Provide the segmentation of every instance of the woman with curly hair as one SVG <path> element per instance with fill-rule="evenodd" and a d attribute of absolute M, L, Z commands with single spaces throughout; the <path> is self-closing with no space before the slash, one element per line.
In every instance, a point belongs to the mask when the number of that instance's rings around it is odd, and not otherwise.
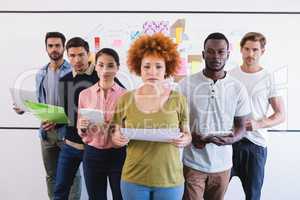
<path fill-rule="evenodd" d="M 135 90 L 126 93 L 118 100 L 114 116 L 112 121 L 115 125 L 112 136 L 112 142 L 117 147 L 122 147 L 128 144 L 127 151 L 127 156 L 123 167 L 121 181 L 121 191 L 124 200 L 181 200 L 184 188 L 184 182 L 181 158 L 180 157 L 180 149 L 191 142 L 191 137 L 188 126 L 188 120 L 187 103 L 185 97 L 165 86 L 164 82 L 167 77 L 174 75 L 180 63 L 179 55 L 176 44 L 174 44 L 170 38 L 160 33 L 151 36 L 147 35 L 142 36 L 133 43 L 129 50 L 127 63 L 131 72 L 141 76 L 143 83 L 140 87 Z M 181 136 L 168 142 L 159 142 L 135 140 L 130 140 L 122 133 L 121 128 L 133 128 L 142 131 L 145 129 L 180 129 Z"/>

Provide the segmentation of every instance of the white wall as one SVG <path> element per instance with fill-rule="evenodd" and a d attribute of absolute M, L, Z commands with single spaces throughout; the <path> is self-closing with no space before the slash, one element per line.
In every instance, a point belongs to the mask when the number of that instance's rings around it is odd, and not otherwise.
<path fill-rule="evenodd" d="M 296 0 L 282 1 L 267 0 L 267 1 L 256 0 L 248 1 L 200 1 L 187 0 L 183 1 L 168 1 L 154 0 L 146 2 L 138 0 L 128 1 L 117 0 L 103 1 L 95 0 L 76 3 L 70 0 L 60 1 L 56 0 L 48 1 L 39 1 L 29 0 L 25 1 L 7 0 L 0 1 L 0 10 L 177 10 L 182 11 L 186 10 L 205 11 L 300 11 L 300 2 Z M 17 200 L 22 199 L 38 200 L 47 198 L 44 177 L 45 176 L 41 159 L 39 141 L 35 131 L 0 130 L 0 141 L 2 141 L 0 148 L 1 155 L 0 158 L 0 189 L 1 199 Z M 300 137 L 299 133 L 277 133 L 271 135 L 267 162 L 265 182 L 263 192 L 262 200 L 280 200 L 284 199 L 293 200 L 299 199 L 298 191 L 300 187 L 299 180 L 300 176 L 298 171 L 300 163 L 299 156 L 300 151 L 298 147 Z M 15 54 L 13 63 L 22 62 L 19 55 L 29 54 L 32 44 L 28 41 L 24 43 L 24 46 L 18 46 L 18 42 L 25 38 L 30 34 L 36 36 L 38 41 L 43 42 L 43 34 L 28 30 L 26 22 L 12 30 L 3 30 L 3 25 L 18 23 L 18 17 L 8 21 L 0 14 L 2 27 L 0 32 L 1 56 L 1 64 L 2 80 L 6 83 L 11 83 L 16 76 L 6 76 L 6 73 L 17 75 L 20 71 L 12 67 L 8 67 L 11 62 L 7 61 L 3 62 L 5 57 L 4 51 L 14 46 L 14 50 L 9 54 Z M 280 52 L 278 52 L 277 57 L 281 54 L 288 58 L 297 59 L 299 51 L 296 51 L 300 45 L 299 40 L 296 39 L 300 34 L 294 35 L 293 32 L 299 32 L 299 23 L 294 26 L 294 30 L 282 30 L 282 34 L 287 34 L 287 38 L 295 38 Z M 238 180 L 234 179 L 231 183 L 226 196 L 226 200 L 239 200 L 243 198 L 240 184 Z M 2 97 L 1 104 L 1 113 L 0 120 L 1 126 L 8 125 L 4 122 L 7 118 L 7 116 L 13 114 L 10 109 L 10 104 L 2 102 L 10 102 L 8 92 Z M 44 63 L 47 59 L 43 46 L 39 46 L 34 60 L 27 62 L 23 62 L 24 66 L 31 67 L 37 63 Z M 32 126 L 39 123 L 32 118 L 15 116 L 14 120 L 11 124 L 27 125 L 30 122 Z M 293 86 L 295 92 L 299 91 L 298 71 L 294 71 L 290 77 L 295 81 L 290 81 L 291 88 Z M 16 36 L 15 41 L 7 45 L 7 40 L 12 41 L 11 38 L 2 38 L 7 35 L 10 31 L 10 35 Z M 297 105 L 297 98 L 289 100 L 291 105 Z M 2 84 L 0 87 L 2 91 L 7 90 L 7 84 Z M 202 19 L 198 23 L 207 23 L 210 19 Z M 43 26 L 43 22 L 36 19 L 40 26 Z M 236 19 L 238 23 L 244 23 L 240 19 Z M 82 23 L 89 23 L 89 20 L 83 20 Z M 296 119 L 298 114 L 290 116 Z M 298 66 L 294 66 L 291 70 L 295 70 Z M 246 27 L 248 21 L 244 21 Z M 297 110 L 298 106 L 292 109 Z M 265 28 L 269 28 L 267 23 Z M 276 24 L 277 20 L 272 23 Z M 279 43 L 282 41 L 275 41 Z"/>
<path fill-rule="evenodd" d="M 81 1 L 63 0 L 65 1 L 53 0 L 47 0 L 43 1 L 29 0 L 20 2 L 16 0 L 1 0 L 1 10 L 180 10 L 209 11 L 279 11 L 299 11 L 299 1 L 295 0 L 278 1 L 270 0 L 257 0 L 247 1 L 247 2 L 238 0 L 216 1 L 209 1 L 201 0 L 203 1 L 187 0 L 184 1 L 180 0 L 167 0 L 163 1 L 159 0 L 144 1 L 136 0 L 126 0 L 128 1 L 121 0 L 99 1 L 100 0 Z"/>
<path fill-rule="evenodd" d="M 294 44 L 300 44 L 300 38 L 295 36 L 300 34 L 300 29 L 295 29 L 300 22 L 300 14 L 296 15 L 276 15 L 258 14 L 254 15 L 238 14 L 159 14 L 132 13 L 130 14 L 112 13 L 39 13 L 0 13 L 0 23 L 2 27 L 0 42 L 5 48 L 0 48 L 1 62 L 7 69 L 4 79 L 0 79 L 0 84 L 3 89 L 3 97 L 0 103 L 0 109 L 7 114 L 0 116 L 0 126 L 36 126 L 38 123 L 36 119 L 27 115 L 26 117 L 15 115 L 11 108 L 11 100 L 8 89 L 10 87 L 19 87 L 30 90 L 34 90 L 34 72 L 43 66 L 49 60 L 45 51 L 44 36 L 47 31 L 54 30 L 58 30 L 66 34 L 67 38 L 78 36 L 82 36 L 89 42 L 93 52 L 93 36 L 101 36 L 101 47 L 111 47 L 111 43 L 113 39 L 120 39 L 123 43 L 120 48 L 116 48 L 120 55 L 121 63 L 119 77 L 126 87 L 131 89 L 137 85 L 138 80 L 128 73 L 128 69 L 126 65 L 126 54 L 131 41 L 129 36 L 131 31 L 142 31 L 142 26 L 145 21 L 150 20 L 167 20 L 171 25 L 178 19 L 183 17 L 186 21 L 186 25 L 185 34 L 188 36 L 189 40 L 182 42 L 179 46 L 184 48 L 187 54 L 201 54 L 205 37 L 211 32 L 218 31 L 226 34 L 232 46 L 230 58 L 226 67 L 227 70 L 240 64 L 241 60 L 241 56 L 239 50 L 239 41 L 244 34 L 249 31 L 258 31 L 264 33 L 267 38 L 266 52 L 262 58 L 262 64 L 277 76 L 278 84 L 285 98 L 287 109 L 287 122 L 280 127 L 280 129 L 299 129 L 297 118 L 292 117 L 297 115 L 297 109 L 293 109 L 297 104 L 297 96 L 299 89 L 299 85 L 297 83 L 300 70 L 298 66 L 298 46 Z M 290 32 L 294 34 L 289 38 Z"/>

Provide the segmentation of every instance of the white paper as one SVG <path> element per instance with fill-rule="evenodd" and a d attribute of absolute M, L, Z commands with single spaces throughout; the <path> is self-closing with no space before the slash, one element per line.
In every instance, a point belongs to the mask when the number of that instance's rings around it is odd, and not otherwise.
<path fill-rule="evenodd" d="M 128 137 L 131 140 L 141 140 L 146 141 L 165 142 L 169 142 L 170 140 L 179 138 L 181 135 L 180 131 L 178 128 L 168 129 L 143 129 L 125 128 L 121 128 L 121 133 Z"/>
<path fill-rule="evenodd" d="M 25 101 L 38 102 L 37 98 L 36 97 L 36 93 L 35 91 L 31 91 L 15 88 L 9 88 L 11 94 L 12 100 L 15 105 L 15 107 L 19 108 L 24 111 L 29 111 L 27 107 L 24 105 Z"/>
<path fill-rule="evenodd" d="M 210 131 L 208 135 L 211 136 L 211 135 L 216 136 L 228 136 L 233 135 L 233 132 L 231 131 Z"/>
<path fill-rule="evenodd" d="M 84 108 L 80 108 L 82 109 L 79 109 L 79 114 L 84 117 L 88 119 L 90 122 L 101 125 L 102 124 L 104 123 L 104 115 L 103 111 L 95 109 Z"/>

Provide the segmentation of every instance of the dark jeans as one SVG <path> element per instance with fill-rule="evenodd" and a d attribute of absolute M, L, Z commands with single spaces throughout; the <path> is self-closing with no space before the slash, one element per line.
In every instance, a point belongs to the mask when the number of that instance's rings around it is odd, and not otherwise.
<path fill-rule="evenodd" d="M 267 148 L 259 146 L 244 138 L 238 142 L 233 144 L 233 165 L 231 173 L 231 177 L 238 176 L 241 180 L 244 192 L 245 192 L 246 200 L 260 200 L 261 194 L 261 190 L 263 185 L 264 177 L 264 170 L 267 157 Z"/>
<path fill-rule="evenodd" d="M 83 152 L 83 150 L 79 150 L 73 147 L 66 144 L 64 144 L 60 152 L 59 157 L 57 168 L 56 181 L 54 193 L 54 200 L 68 200 L 71 186 L 73 185 L 73 181 L 76 185 L 77 191 L 75 191 L 77 194 L 78 199 L 80 199 L 81 193 L 81 179 L 79 169 L 80 164 L 82 160 Z M 75 177 L 80 180 L 75 182 L 74 179 Z"/>
<path fill-rule="evenodd" d="M 120 188 L 121 171 L 125 160 L 126 154 L 126 149 L 125 147 L 118 149 L 110 148 L 112 149 L 98 149 L 92 146 L 86 145 L 83 158 L 83 167 L 86 186 L 89 197 L 90 200 L 107 200 L 107 178 L 109 178 L 110 187 L 112 192 L 113 200 L 122 200 Z"/>
<path fill-rule="evenodd" d="M 48 195 L 50 200 L 53 200 L 54 196 L 54 192 L 56 180 L 57 166 L 61 149 L 63 146 L 63 142 L 56 131 L 46 133 L 48 138 L 41 140 L 41 145 L 43 161 L 46 172 L 46 178 Z M 80 190 L 81 185 L 80 176 L 76 176 L 74 183 L 71 188 L 69 200 L 79 200 L 80 198 L 80 192 L 78 195 L 78 191 Z"/>

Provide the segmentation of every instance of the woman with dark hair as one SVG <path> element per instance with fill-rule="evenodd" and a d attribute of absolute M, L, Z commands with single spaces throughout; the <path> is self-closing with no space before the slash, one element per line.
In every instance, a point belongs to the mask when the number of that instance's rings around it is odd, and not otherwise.
<path fill-rule="evenodd" d="M 111 148 L 113 147 L 112 143 L 105 130 L 108 125 L 109 124 L 114 112 L 117 99 L 125 93 L 125 89 L 120 86 L 116 81 L 116 75 L 119 68 L 119 56 L 115 50 L 108 48 L 103 48 L 95 55 L 95 69 L 100 80 L 97 83 L 81 92 L 79 98 L 78 109 L 87 108 L 101 110 L 104 114 L 104 124 L 101 126 L 93 123 L 79 114 L 78 121 L 78 131 L 85 145 L 85 149 L 83 157 L 83 170 L 89 199 L 96 200 L 102 200 L 107 199 L 107 177 L 109 181 L 112 192 L 113 200 L 121 200 L 122 198 L 120 190 L 120 180 L 122 167 L 125 159 L 126 153 L 125 147 L 119 149 Z"/>

